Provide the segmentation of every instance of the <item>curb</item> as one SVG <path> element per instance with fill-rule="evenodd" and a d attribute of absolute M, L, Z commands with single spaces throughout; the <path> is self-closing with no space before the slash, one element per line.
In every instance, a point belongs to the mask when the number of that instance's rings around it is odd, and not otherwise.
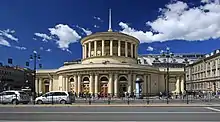
<path fill-rule="evenodd" d="M 59 105 L 61 104 L 54 105 L 50 105 L 44 104 L 42 105 L 0 105 L 0 107 L 220 107 L 220 105 L 191 105 L 193 104 L 189 105 L 180 105 L 182 104 L 178 105 L 179 104 L 175 105 L 171 105 L 167 104 L 163 105 L 159 104 L 161 105 L 151 105 L 153 104 L 149 105 L 145 104 L 135 105 L 129 104 L 131 105 L 97 105 L 93 104 L 89 105 L 81 105 L 77 104 L 69 105 Z"/>

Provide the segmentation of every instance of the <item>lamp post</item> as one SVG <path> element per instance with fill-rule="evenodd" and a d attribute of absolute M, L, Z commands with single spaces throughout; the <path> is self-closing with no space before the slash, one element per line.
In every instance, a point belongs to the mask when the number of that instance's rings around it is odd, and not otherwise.
<path fill-rule="evenodd" d="M 188 59 L 186 57 L 183 62 L 184 66 L 184 90 L 186 94 L 187 104 L 189 104 L 188 95 L 188 90 L 186 88 L 186 67 L 189 63 Z"/>
<path fill-rule="evenodd" d="M 166 70 L 167 68 L 166 72 L 167 70 L 166 75 L 166 81 L 165 85 L 167 97 L 166 99 L 168 100 L 166 101 L 168 105 L 169 103 L 169 63 L 170 65 L 169 59 L 173 57 L 173 52 L 172 54 L 170 50 L 167 46 L 166 51 L 162 51 L 162 56 L 166 58 L 167 59 L 166 64 Z"/>
<path fill-rule="evenodd" d="M 34 100 L 36 95 L 35 92 L 36 91 L 35 86 L 36 75 L 36 71 L 37 65 L 36 67 L 37 63 L 37 60 L 40 60 L 41 58 L 39 54 L 38 55 L 36 51 L 35 50 L 31 56 L 30 54 L 30 60 L 32 61 L 33 59 L 34 65 L 34 75 L 33 80 L 34 80 L 32 85 L 33 99 Z M 40 67 L 43 65 L 39 64 Z M 35 102 L 34 101 L 34 103 L 35 103 Z"/>

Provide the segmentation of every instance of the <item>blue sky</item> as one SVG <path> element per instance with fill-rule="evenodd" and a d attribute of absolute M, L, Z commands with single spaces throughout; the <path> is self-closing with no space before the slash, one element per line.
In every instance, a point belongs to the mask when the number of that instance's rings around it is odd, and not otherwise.
<path fill-rule="evenodd" d="M 42 58 L 40 62 L 43 64 L 43 68 L 57 68 L 64 64 L 63 62 L 82 58 L 81 57 L 81 46 L 79 42 L 81 38 L 96 32 L 107 31 L 108 29 L 108 9 L 112 8 L 112 27 L 114 31 L 118 31 L 137 37 L 141 42 L 139 49 L 139 54 L 158 53 L 168 47 L 175 53 L 208 53 L 219 48 L 220 43 L 219 39 L 220 35 L 220 6 L 218 0 L 184 0 L 180 1 L 172 0 L 160 0 L 158 1 L 148 0 L 123 0 L 42 0 L 1 0 L 0 9 L 0 13 L 1 17 L 0 22 L 0 62 L 7 65 L 7 58 L 13 58 L 13 65 L 18 65 L 23 66 L 35 49 L 40 54 Z"/>

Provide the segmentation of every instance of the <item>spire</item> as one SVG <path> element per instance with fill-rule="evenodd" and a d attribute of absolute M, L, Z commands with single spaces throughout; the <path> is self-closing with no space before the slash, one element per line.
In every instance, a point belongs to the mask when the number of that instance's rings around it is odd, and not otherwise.
<path fill-rule="evenodd" d="M 109 27 L 108 31 L 111 32 L 112 32 L 111 23 L 111 9 L 109 9 Z"/>

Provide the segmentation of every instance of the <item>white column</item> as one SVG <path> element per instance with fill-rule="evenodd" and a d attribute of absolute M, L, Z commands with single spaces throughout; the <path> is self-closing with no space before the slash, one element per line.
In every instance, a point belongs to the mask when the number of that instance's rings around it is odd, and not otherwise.
<path fill-rule="evenodd" d="M 118 56 L 121 56 L 121 44 L 119 39 L 118 42 Z"/>
<path fill-rule="evenodd" d="M 135 88 L 136 84 L 136 74 L 133 74 L 133 91 L 135 94 L 136 88 L 136 86 Z"/>
<path fill-rule="evenodd" d="M 131 86 L 132 88 L 132 85 L 131 74 L 128 74 L 128 93 L 131 93 L 132 91 Z"/>
<path fill-rule="evenodd" d="M 52 91 L 53 89 L 53 79 L 50 79 L 49 84 L 49 91 Z"/>
<path fill-rule="evenodd" d="M 118 94 L 118 74 L 115 74 L 114 77 L 114 96 L 116 96 L 117 98 Z"/>
<path fill-rule="evenodd" d="M 94 93 L 93 92 L 93 74 L 90 74 L 89 89 L 90 94 Z"/>
<path fill-rule="evenodd" d="M 82 57 L 84 60 L 85 56 L 84 54 L 85 52 L 85 47 L 86 46 L 82 45 L 82 51 L 83 49 L 82 53 Z"/>
<path fill-rule="evenodd" d="M 177 79 L 176 84 L 176 88 L 175 92 L 178 93 L 180 93 L 181 89 L 180 91 L 180 80 L 178 76 L 177 78 L 176 81 Z"/>
<path fill-rule="evenodd" d="M 94 41 L 94 56 L 97 56 L 97 41 Z"/>
<path fill-rule="evenodd" d="M 131 54 L 132 59 L 133 57 L 133 44 L 131 42 L 131 52 L 130 50 Z"/>
<path fill-rule="evenodd" d="M 102 56 L 106 55 L 105 54 L 104 47 L 105 47 L 104 42 L 104 40 L 102 40 Z"/>
<path fill-rule="evenodd" d="M 113 54 L 113 40 L 110 40 L 110 56 L 114 55 Z"/>
<path fill-rule="evenodd" d="M 112 79 L 112 74 L 109 74 L 109 78 L 108 87 L 108 93 L 112 94 L 113 93 L 112 90 L 113 92 Z"/>
<path fill-rule="evenodd" d="M 98 93 L 98 74 L 95 74 L 95 95 L 99 94 Z"/>
<path fill-rule="evenodd" d="M 137 45 L 135 45 L 135 52 L 134 53 L 136 59 L 137 57 Z"/>
<path fill-rule="evenodd" d="M 79 93 L 80 91 L 81 93 L 81 75 L 78 75 L 78 95 Z"/>
<path fill-rule="evenodd" d="M 89 42 L 89 46 L 88 53 L 88 57 L 91 57 L 91 42 Z"/>
<path fill-rule="evenodd" d="M 84 58 L 87 58 L 88 53 L 87 52 L 87 44 L 84 44 L 84 49 L 85 47 L 84 52 Z"/>
<path fill-rule="evenodd" d="M 149 83 L 147 77 L 147 75 L 144 75 L 144 79 L 142 91 L 143 91 L 143 94 L 147 95 L 145 94 L 149 93 Z"/>
<path fill-rule="evenodd" d="M 35 81 L 35 92 L 38 93 L 39 93 L 39 81 L 38 80 L 40 79 L 36 78 Z"/>
<path fill-rule="evenodd" d="M 75 74 L 74 79 L 74 92 L 78 93 L 78 89 L 77 84 L 78 84 L 77 80 L 77 76 Z"/>
<path fill-rule="evenodd" d="M 128 49 L 127 45 L 127 41 L 125 41 L 125 57 L 128 57 L 128 52 L 127 47 Z"/>
<path fill-rule="evenodd" d="M 62 79 L 62 90 L 65 91 L 66 89 L 66 80 L 65 75 Z"/>
<path fill-rule="evenodd" d="M 39 78 L 39 92 L 42 92 L 42 78 Z"/>
<path fill-rule="evenodd" d="M 215 63 L 217 64 L 215 64 L 216 66 L 216 71 L 215 76 L 218 76 L 218 60 L 220 59 L 217 59 Z"/>
<path fill-rule="evenodd" d="M 68 77 L 65 78 L 65 83 L 66 91 L 69 91 L 69 86 Z"/>
<path fill-rule="evenodd" d="M 185 78 L 181 77 L 181 92 L 184 93 L 185 92 L 184 89 L 184 79 Z"/>

